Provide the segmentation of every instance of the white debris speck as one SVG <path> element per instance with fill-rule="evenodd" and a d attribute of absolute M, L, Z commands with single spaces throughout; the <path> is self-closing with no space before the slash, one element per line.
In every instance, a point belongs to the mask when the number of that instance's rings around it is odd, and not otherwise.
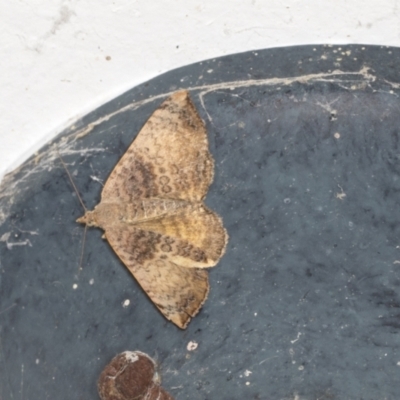
<path fill-rule="evenodd" d="M 336 194 L 336 198 L 337 198 L 341 200 L 343 200 L 346 196 L 346 194 L 344 193 L 338 193 Z"/>
<path fill-rule="evenodd" d="M 209 69 L 208 71 L 207 69 L 207 73 L 211 74 L 213 71 L 213 69 Z"/>
<path fill-rule="evenodd" d="M 199 344 L 195 341 L 190 341 L 187 345 L 187 350 L 189 351 L 193 351 L 197 349 L 198 345 Z"/>
<path fill-rule="evenodd" d="M 0 238 L 0 241 L 5 242 L 7 242 L 9 238 L 11 235 L 11 233 L 9 232 L 4 233 Z"/>
<path fill-rule="evenodd" d="M 75 290 L 78 288 L 78 284 L 74 283 L 72 287 L 74 291 Z"/>
<path fill-rule="evenodd" d="M 286 198 L 282 201 L 286 204 L 288 204 L 292 201 L 291 200 L 290 198 Z"/>
<path fill-rule="evenodd" d="M 130 301 L 131 300 L 127 299 L 123 301 L 122 305 L 125 309 L 126 308 L 130 305 Z"/>
<path fill-rule="evenodd" d="M 247 370 L 244 372 L 244 376 L 248 377 L 249 376 L 253 373 L 251 372 L 253 371 Z"/>
<path fill-rule="evenodd" d="M 89 280 L 89 284 L 92 285 L 94 284 L 94 279 L 93 278 Z"/>
<path fill-rule="evenodd" d="M 91 175 L 90 177 L 92 180 L 97 182 L 101 184 L 102 186 L 103 184 L 103 183 L 98 177 Z"/>
<path fill-rule="evenodd" d="M 37 365 L 41 362 L 40 361 L 39 359 L 36 359 L 35 362 Z"/>
<path fill-rule="evenodd" d="M 336 139 L 339 139 L 341 136 L 339 132 L 337 132 L 334 134 L 334 138 Z"/>
<path fill-rule="evenodd" d="M 338 187 L 339 187 L 341 191 L 340 193 L 336 193 L 336 198 L 340 200 L 343 200 L 346 196 L 346 194 L 341 186 L 338 183 Z"/>
<path fill-rule="evenodd" d="M 298 370 L 302 371 L 303 369 L 304 371 L 304 366 L 302 365 L 298 367 Z"/>
<path fill-rule="evenodd" d="M 250 382 L 248 381 L 246 381 L 246 385 L 249 386 L 250 384 Z"/>
<path fill-rule="evenodd" d="M 139 360 L 139 358 L 137 352 L 127 351 L 124 352 L 124 353 L 126 360 L 132 363 L 133 363 Z"/>
<path fill-rule="evenodd" d="M 298 332 L 296 339 L 289 341 L 293 344 L 297 342 L 300 338 L 302 334 L 301 332 Z M 292 348 L 290 354 L 293 355 L 294 353 L 294 352 Z"/>
<path fill-rule="evenodd" d="M 15 246 L 24 246 L 28 245 L 28 246 L 32 247 L 32 245 L 29 239 L 23 240 L 25 241 L 15 242 L 9 242 L 8 239 L 10 238 L 11 234 L 10 232 L 6 232 L 8 233 L 4 233 L 0 238 L 0 242 L 5 242 L 8 250 L 13 250 L 11 249 Z M 18 238 L 18 234 L 14 234 L 14 238 Z"/>

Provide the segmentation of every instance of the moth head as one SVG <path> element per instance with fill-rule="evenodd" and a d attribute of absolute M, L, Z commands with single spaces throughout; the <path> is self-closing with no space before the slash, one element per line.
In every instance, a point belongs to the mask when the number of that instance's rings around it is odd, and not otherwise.
<path fill-rule="evenodd" d="M 81 217 L 76 220 L 76 222 L 80 223 L 85 224 L 88 226 L 98 226 L 97 218 L 96 217 L 96 213 L 93 211 L 86 211 L 86 213 Z"/>

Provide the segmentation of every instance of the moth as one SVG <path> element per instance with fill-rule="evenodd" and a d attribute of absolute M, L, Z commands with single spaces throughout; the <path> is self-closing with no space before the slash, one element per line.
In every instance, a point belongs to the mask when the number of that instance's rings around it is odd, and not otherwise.
<path fill-rule="evenodd" d="M 145 353 L 138 351 L 126 351 L 117 355 L 103 370 L 98 380 L 98 390 L 101 400 L 174 400 L 172 396 L 163 389 L 160 385 L 160 379 L 156 369 L 156 364 L 154 360 Z"/>
<path fill-rule="evenodd" d="M 104 237 L 156 306 L 166 318 L 184 330 L 192 317 L 196 315 L 207 298 L 209 287 L 207 268 L 215 266 L 225 252 L 228 236 L 220 217 L 203 203 L 214 174 L 214 162 L 208 147 L 207 131 L 187 91 L 179 91 L 166 99 L 147 121 L 109 176 L 102 191 L 100 203 L 92 211 L 88 211 L 76 222 L 103 229 Z"/>

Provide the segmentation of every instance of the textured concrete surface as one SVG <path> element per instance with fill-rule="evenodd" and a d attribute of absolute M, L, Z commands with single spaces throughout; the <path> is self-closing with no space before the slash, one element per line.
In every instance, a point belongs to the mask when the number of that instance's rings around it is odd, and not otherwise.
<path fill-rule="evenodd" d="M 90 114 L 65 131 L 7 179 L 0 189 L 0 398 L 5 399 L 97 399 L 96 381 L 102 369 L 118 353 L 125 350 L 142 350 L 158 360 L 164 388 L 178 400 L 189 399 L 397 399 L 399 391 L 400 351 L 399 324 L 400 248 L 399 72 L 400 50 L 392 48 L 349 46 L 336 47 L 312 46 L 249 52 L 200 63 L 169 72 L 133 89 Z M 211 294 L 204 307 L 185 332 L 178 329 L 161 316 L 101 236 L 101 230 L 88 230 L 81 273 L 77 274 L 84 229 L 74 222 L 83 212 L 55 149 L 61 152 L 88 209 L 98 203 L 102 184 L 143 124 L 168 94 L 180 88 L 188 88 L 209 131 L 210 147 L 216 161 L 216 177 L 205 202 L 221 215 L 231 237 L 227 252 L 217 267 L 210 271 Z M 199 345 L 191 352 L 186 348 L 191 340 Z"/>

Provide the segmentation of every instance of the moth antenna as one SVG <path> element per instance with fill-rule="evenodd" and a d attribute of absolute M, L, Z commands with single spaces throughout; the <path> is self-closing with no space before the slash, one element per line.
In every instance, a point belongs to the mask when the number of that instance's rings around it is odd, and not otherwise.
<path fill-rule="evenodd" d="M 88 211 L 84 204 L 76 186 L 68 169 L 57 147 L 57 152 L 63 166 L 73 187 L 82 206 L 85 212 L 87 212 Z M 86 230 L 85 231 L 86 233 Z"/>
<path fill-rule="evenodd" d="M 87 225 L 85 225 L 84 229 L 84 233 L 82 242 L 80 258 L 79 265 L 78 276 L 80 272 L 83 268 L 82 266 L 83 262 L 84 250 L 86 237 L 87 229 Z"/>
<path fill-rule="evenodd" d="M 76 186 L 68 169 L 66 164 L 63 159 L 58 149 L 57 147 L 57 153 L 65 170 L 79 200 L 86 214 L 87 209 L 85 206 Z M 87 230 L 87 225 L 85 225 L 84 232 L 81 249 L 80 259 L 79 264 L 78 275 L 83 268 L 82 266 L 83 260 L 85 243 Z"/>

